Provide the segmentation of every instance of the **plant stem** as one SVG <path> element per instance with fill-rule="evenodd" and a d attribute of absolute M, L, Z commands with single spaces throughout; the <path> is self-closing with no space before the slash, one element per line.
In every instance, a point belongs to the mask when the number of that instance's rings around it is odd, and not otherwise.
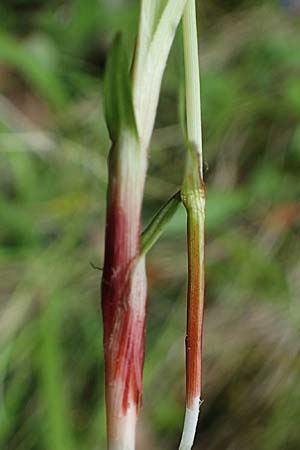
<path fill-rule="evenodd" d="M 175 34 L 177 26 L 182 16 L 186 0 L 170 0 L 161 2 L 162 8 L 157 9 L 149 0 L 143 0 L 141 4 L 140 21 L 137 44 L 129 83 L 125 65 L 120 62 L 121 53 L 118 40 L 107 79 L 109 88 L 106 115 L 112 143 L 109 159 L 109 183 L 107 201 L 106 232 L 104 266 L 102 282 L 102 307 L 104 331 L 105 376 L 108 450 L 135 450 L 135 430 L 142 389 L 142 374 L 144 354 L 144 334 L 146 295 L 147 286 L 145 268 L 145 256 L 140 253 L 140 218 L 147 164 L 148 150 L 153 129 L 161 82 L 167 59 Z M 153 30 L 153 35 L 149 35 L 148 15 L 152 14 L 153 21 L 160 9 L 161 13 Z M 147 245 L 152 245 L 156 238 L 155 231 Z"/>
<path fill-rule="evenodd" d="M 187 127 L 188 151 L 185 174 L 182 189 L 182 200 L 187 211 L 188 261 L 187 325 L 186 350 L 186 411 L 182 437 L 179 448 L 181 450 L 190 450 L 193 445 L 201 402 L 202 366 L 202 343 L 203 323 L 204 289 L 205 280 L 204 275 L 204 253 L 205 237 L 204 233 L 205 211 L 205 190 L 203 178 L 202 134 L 201 119 L 200 82 L 196 13 L 195 0 L 188 0 L 183 17 L 183 29 L 185 72 L 186 111 Z"/>
<path fill-rule="evenodd" d="M 145 261 L 143 257 L 138 261 L 140 237 L 140 215 L 143 193 L 146 168 L 146 155 L 140 151 L 139 144 L 133 135 L 129 133 L 124 133 L 120 140 L 113 145 L 110 152 L 109 171 L 109 179 L 104 266 L 102 285 L 102 305 L 104 328 L 104 342 L 106 377 L 107 437 L 109 450 L 134 450 L 135 442 L 135 430 L 137 415 L 141 392 L 144 343 L 144 330 L 146 295 L 146 284 Z"/>
<path fill-rule="evenodd" d="M 195 0 L 188 0 L 183 15 L 183 39 L 184 55 L 185 77 L 186 114 L 187 124 L 187 133 L 188 141 L 195 146 L 199 157 L 199 166 L 201 178 L 203 178 L 203 163 L 202 140 L 201 109 L 200 84 L 198 45 L 197 28 L 196 11 Z"/>

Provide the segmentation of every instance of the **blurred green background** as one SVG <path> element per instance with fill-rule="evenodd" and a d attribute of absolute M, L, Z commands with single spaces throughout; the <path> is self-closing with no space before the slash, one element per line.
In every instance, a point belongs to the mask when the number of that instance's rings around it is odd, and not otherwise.
<path fill-rule="evenodd" d="M 128 48 L 132 52 L 138 17 L 138 1 L 120 0 L 1 0 L 0 7 L 0 296 L 0 448 L 6 450 L 93 450 L 105 448 L 102 335 L 100 312 L 100 272 L 91 268 L 90 262 L 102 266 L 106 182 L 109 141 L 103 115 L 102 83 L 106 58 L 114 35 L 119 30 L 124 31 Z M 300 48 L 299 1 L 261 1 L 210 0 L 198 2 L 207 194 L 207 280 L 204 346 L 204 400 L 195 447 L 200 450 L 300 450 L 300 365 L 299 354 L 300 295 Z M 144 404 L 139 421 L 138 450 L 175 449 L 179 441 L 184 409 L 184 357 L 186 266 L 185 212 L 181 209 L 148 258 L 149 289 Z M 157 208 L 180 186 L 185 155 L 179 122 L 179 100 L 183 82 L 180 32 L 172 51 L 164 80 L 150 157 L 143 215 L 145 224 Z"/>

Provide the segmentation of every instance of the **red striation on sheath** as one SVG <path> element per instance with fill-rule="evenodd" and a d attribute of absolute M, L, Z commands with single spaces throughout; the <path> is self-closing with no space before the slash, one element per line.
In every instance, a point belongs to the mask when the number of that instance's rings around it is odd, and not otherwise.
<path fill-rule="evenodd" d="M 112 171 L 108 193 L 104 266 L 102 282 L 102 309 L 104 328 L 104 346 L 107 414 L 109 429 L 110 416 L 118 415 L 121 410 L 125 416 L 131 401 L 138 408 L 140 402 L 142 387 L 142 376 L 144 357 L 145 311 L 147 285 L 144 260 L 138 259 L 140 240 L 140 214 L 143 185 L 139 191 L 134 175 L 131 183 L 123 178 L 118 176 Z"/>

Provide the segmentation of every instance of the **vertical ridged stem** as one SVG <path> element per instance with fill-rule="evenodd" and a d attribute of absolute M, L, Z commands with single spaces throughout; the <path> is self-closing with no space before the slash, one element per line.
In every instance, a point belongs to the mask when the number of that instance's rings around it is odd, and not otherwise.
<path fill-rule="evenodd" d="M 135 450 L 135 432 L 137 413 L 141 395 L 144 342 L 144 331 L 146 291 L 145 259 L 139 258 L 140 236 L 140 217 L 146 168 L 146 154 L 140 150 L 138 139 L 126 132 L 111 148 L 109 159 L 109 182 L 107 204 L 106 234 L 104 267 L 102 283 L 102 306 L 104 329 L 104 342 L 106 377 L 107 437 L 108 443 L 108 450 Z"/>
<path fill-rule="evenodd" d="M 197 29 L 195 0 L 188 0 L 184 13 L 183 22 L 184 55 L 185 67 L 185 87 L 188 151 L 185 175 L 182 188 L 182 200 L 187 212 L 188 260 L 187 326 L 186 347 L 186 411 L 182 437 L 179 448 L 181 450 L 190 450 L 193 445 L 201 402 L 202 364 L 202 342 L 203 324 L 204 290 L 205 279 L 204 275 L 205 217 L 205 189 L 203 179 L 203 165 L 202 142 L 200 87 Z"/>

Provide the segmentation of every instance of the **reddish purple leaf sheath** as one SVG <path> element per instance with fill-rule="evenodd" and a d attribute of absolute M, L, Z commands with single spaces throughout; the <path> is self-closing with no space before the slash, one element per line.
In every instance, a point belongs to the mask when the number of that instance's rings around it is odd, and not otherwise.
<path fill-rule="evenodd" d="M 137 413 L 142 391 L 142 376 L 144 357 L 144 342 L 146 291 L 147 287 L 144 258 L 139 257 L 140 235 L 140 214 L 143 191 L 143 180 L 141 171 L 136 173 L 133 168 L 126 172 L 126 160 L 122 161 L 125 166 L 121 172 L 118 159 L 116 158 L 117 163 L 112 167 L 114 161 L 110 161 L 110 175 L 107 206 L 106 233 L 104 266 L 102 282 L 102 309 L 104 329 L 104 345 L 108 439 L 115 433 L 116 422 L 121 415 L 126 416 L 129 408 L 135 408 Z"/>

